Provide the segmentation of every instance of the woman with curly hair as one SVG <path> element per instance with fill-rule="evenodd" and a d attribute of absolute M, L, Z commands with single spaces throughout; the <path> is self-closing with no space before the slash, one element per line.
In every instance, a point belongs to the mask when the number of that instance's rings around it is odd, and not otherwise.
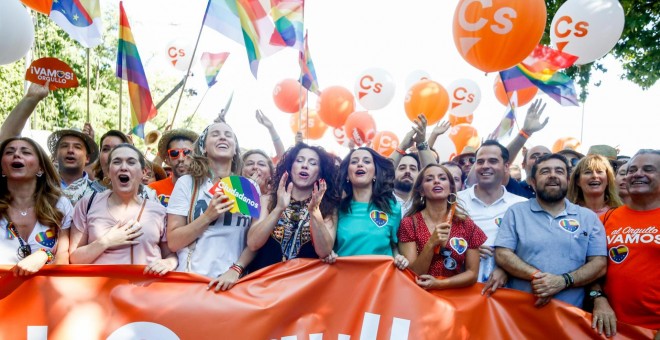
<path fill-rule="evenodd" d="M 7 236 L 0 237 L 0 264 L 16 264 L 13 269 L 14 275 L 29 275 L 35 273 L 48 263 L 68 264 L 69 229 L 71 222 L 72 207 L 68 199 L 61 194 L 58 174 L 43 149 L 35 142 L 28 138 L 15 137 L 7 139 L 0 144 L 1 166 L 2 175 L 0 181 L 0 233 Z"/>
<path fill-rule="evenodd" d="M 167 208 L 168 216 L 167 235 L 168 245 L 171 250 L 177 252 L 179 263 L 176 271 L 191 272 L 214 278 L 208 287 L 217 290 L 229 290 L 236 282 L 255 254 L 246 247 L 247 233 L 253 218 L 237 213 L 229 213 L 234 203 L 222 192 L 210 193 L 213 186 L 225 177 L 238 174 L 241 162 L 240 151 L 237 138 L 232 128 L 223 121 L 207 126 L 195 143 L 194 155 L 190 165 L 188 175 L 183 176 L 177 180 Z"/>
<path fill-rule="evenodd" d="M 567 196 L 570 201 L 580 206 L 585 207 L 593 211 L 599 216 L 603 215 L 609 210 L 621 206 L 622 202 L 617 190 L 614 171 L 608 159 L 600 155 L 592 154 L 581 159 L 577 164 L 571 174 Z"/>
<path fill-rule="evenodd" d="M 393 193 L 394 171 L 393 163 L 370 148 L 363 147 L 350 151 L 341 163 L 337 180 L 342 190 L 342 197 L 339 204 L 336 241 L 334 250 L 338 256 L 369 255 L 385 255 L 394 257 L 395 265 L 400 269 L 405 269 L 409 263 L 407 259 L 398 254 L 397 243 L 397 233 L 401 216 L 401 208 Z"/>
<path fill-rule="evenodd" d="M 399 231 L 399 248 L 401 253 L 411 261 L 409 268 L 419 275 L 416 282 L 425 289 L 441 289 L 465 287 L 473 284 L 477 281 L 480 261 L 479 248 L 487 239 L 483 231 L 468 217 L 457 199 L 455 182 L 452 173 L 443 165 L 432 164 L 425 167 L 416 179 L 412 192 L 412 207 L 402 221 Z"/>
<path fill-rule="evenodd" d="M 336 206 L 339 201 L 337 197 L 333 179 L 335 171 L 334 158 L 321 147 L 307 145 L 303 143 L 298 143 L 287 151 L 278 165 L 273 181 L 278 184 L 277 190 L 268 195 L 262 195 L 261 204 L 269 210 L 262 212 L 261 217 L 250 229 L 248 236 L 248 247 L 258 253 L 248 269 L 254 271 L 272 264 L 296 258 L 325 258 L 332 252 L 336 230 Z"/>

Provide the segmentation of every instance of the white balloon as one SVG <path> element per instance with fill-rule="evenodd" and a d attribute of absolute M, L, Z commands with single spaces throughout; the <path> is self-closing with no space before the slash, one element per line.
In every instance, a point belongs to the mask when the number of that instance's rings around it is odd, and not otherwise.
<path fill-rule="evenodd" d="M 439 158 L 441 162 L 450 160 L 458 154 L 454 143 L 449 137 L 449 132 L 439 136 L 436 140 L 435 145 L 434 143 L 433 148 L 438 154 Z"/>
<path fill-rule="evenodd" d="M 0 65 L 12 63 L 22 58 L 29 50 L 34 40 L 34 28 L 32 20 L 25 7 L 17 0 L 2 0 L 0 3 Z"/>
<path fill-rule="evenodd" d="M 356 80 L 354 88 L 355 95 L 361 105 L 368 110 L 376 110 L 384 108 L 393 98 L 395 91 L 395 84 L 391 75 L 386 70 L 379 68 L 369 68 L 361 73 Z"/>
<path fill-rule="evenodd" d="M 457 117 L 466 117 L 474 113 L 480 102 L 481 98 L 481 93 L 478 84 L 471 80 L 467 79 L 457 79 L 448 86 L 447 90 L 450 100 L 449 113 Z"/>
<path fill-rule="evenodd" d="M 166 59 L 169 61 L 174 68 L 180 71 L 185 72 L 187 71 L 191 62 L 194 46 L 191 42 L 186 39 L 182 37 L 179 37 L 174 39 L 167 44 L 164 49 Z"/>
<path fill-rule="evenodd" d="M 406 83 L 405 81 L 406 90 L 408 90 L 415 84 L 420 81 L 425 80 L 430 80 L 431 78 L 430 74 L 427 72 L 423 70 L 413 70 L 406 78 Z"/>
<path fill-rule="evenodd" d="M 552 45 L 562 51 L 579 57 L 575 64 L 580 65 L 589 63 L 605 55 L 613 48 L 621 36 L 624 26 L 625 18 L 623 9 L 618 0 L 568 0 L 557 11 L 552 21 L 550 31 Z"/>

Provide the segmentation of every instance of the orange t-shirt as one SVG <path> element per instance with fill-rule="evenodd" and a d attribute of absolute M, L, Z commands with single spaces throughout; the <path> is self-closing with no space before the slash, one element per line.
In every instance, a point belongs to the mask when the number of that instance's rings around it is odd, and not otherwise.
<path fill-rule="evenodd" d="M 159 201 L 163 206 L 167 207 L 169 202 L 170 197 L 174 188 L 174 184 L 171 176 L 166 178 L 149 184 L 149 187 L 155 190 Z"/>
<path fill-rule="evenodd" d="M 619 321 L 652 329 L 660 329 L 660 208 L 648 211 L 635 211 L 625 205 L 616 209 L 610 214 L 605 214 L 601 216 L 606 231 L 608 247 L 608 265 L 604 290 L 613 309 Z"/>

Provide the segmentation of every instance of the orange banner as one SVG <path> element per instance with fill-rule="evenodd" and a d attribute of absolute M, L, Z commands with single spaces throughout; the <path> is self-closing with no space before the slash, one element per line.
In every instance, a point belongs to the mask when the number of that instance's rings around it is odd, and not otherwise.
<path fill-rule="evenodd" d="M 215 294 L 206 290 L 208 279 L 200 276 L 173 272 L 162 278 L 144 277 L 141 266 L 47 266 L 36 275 L 27 279 L 13 277 L 8 266 L 0 266 L 0 339 L 200 339 L 204 338 L 221 339 L 377 339 L 554 338 L 558 339 L 597 338 L 591 327 L 591 315 L 577 308 L 555 301 L 540 309 L 533 307 L 534 296 L 505 288 L 489 298 L 480 295 L 482 285 L 478 284 L 470 288 L 428 292 L 416 286 L 411 272 L 401 272 L 394 267 L 390 258 L 374 257 L 340 258 L 336 264 L 328 265 L 316 260 L 293 260 L 270 267 L 243 278 L 231 291 Z M 654 331 L 619 323 L 616 339 L 640 339 L 653 337 Z"/>

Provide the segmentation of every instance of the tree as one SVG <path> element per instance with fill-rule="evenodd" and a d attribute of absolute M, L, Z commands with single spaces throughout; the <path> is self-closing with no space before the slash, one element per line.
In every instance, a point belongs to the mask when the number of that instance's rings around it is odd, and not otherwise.
<path fill-rule="evenodd" d="M 625 20 L 624 30 L 621 37 L 610 53 L 621 63 L 624 71 L 622 78 L 630 81 L 645 89 L 653 86 L 660 77 L 660 33 L 657 29 L 660 25 L 660 2 L 643 0 L 620 0 L 621 4 L 624 10 Z M 580 66 L 574 66 L 566 70 L 567 74 L 572 77 L 581 89 L 580 100 L 584 102 L 588 94 L 588 87 L 592 72 L 597 71 L 603 72 L 607 71 L 598 60 L 592 63 Z M 547 18 L 546 33 L 541 41 L 542 44 L 550 45 L 550 25 L 556 12 L 565 1 L 553 0 L 546 0 L 548 14 Z M 596 86 L 601 85 L 596 82 Z"/>

